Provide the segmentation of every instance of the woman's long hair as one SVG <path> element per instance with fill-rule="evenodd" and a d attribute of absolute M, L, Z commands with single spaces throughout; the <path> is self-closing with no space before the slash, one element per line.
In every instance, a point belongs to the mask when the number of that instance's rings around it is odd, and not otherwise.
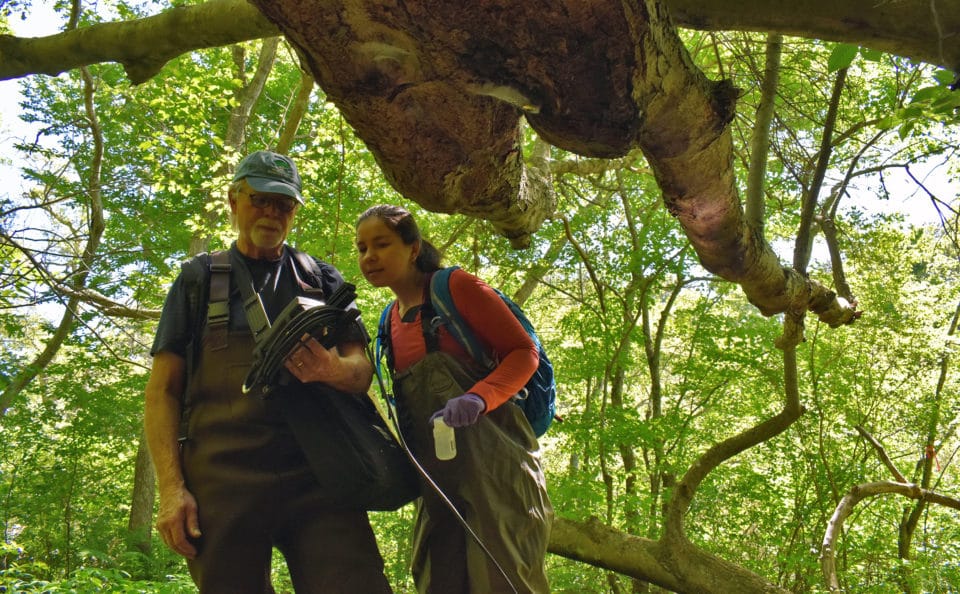
<path fill-rule="evenodd" d="M 423 238 L 419 228 L 412 214 L 400 206 L 385 204 L 381 204 L 369 208 L 361 214 L 357 221 L 356 227 L 365 220 L 372 217 L 376 217 L 383 221 L 385 225 L 399 236 L 405 245 L 411 245 L 420 242 L 420 250 L 415 263 L 417 269 L 421 272 L 429 273 L 440 269 L 441 256 L 439 252 L 430 242 Z"/>

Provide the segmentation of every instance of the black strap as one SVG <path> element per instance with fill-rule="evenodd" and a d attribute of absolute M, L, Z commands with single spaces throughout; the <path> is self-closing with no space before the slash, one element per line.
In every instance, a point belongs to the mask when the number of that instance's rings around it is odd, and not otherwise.
<path fill-rule="evenodd" d="M 442 321 L 436 314 L 428 297 L 420 307 L 421 327 L 427 353 L 437 352 L 440 350 L 439 339 L 439 327 Z"/>
<path fill-rule="evenodd" d="M 288 248 L 292 258 L 290 259 L 293 271 L 294 277 L 296 281 L 305 295 L 311 298 L 319 300 L 324 300 L 325 296 L 323 288 L 323 283 L 322 274 L 315 259 L 305 252 L 292 248 Z M 311 282 L 304 281 L 301 277 L 301 272 L 305 275 L 309 277 Z"/>
<path fill-rule="evenodd" d="M 238 262 L 236 273 L 236 279 L 243 301 L 243 307 L 248 323 L 249 329 L 257 341 L 263 333 L 270 328 L 270 322 L 259 294 L 255 291 L 251 273 L 241 257 Z"/>
<path fill-rule="evenodd" d="M 227 341 L 229 318 L 229 292 L 231 265 L 228 251 L 222 250 L 211 253 L 210 265 L 209 294 L 206 323 L 208 336 L 208 345 L 211 350 L 221 350 L 227 347 Z"/>
<path fill-rule="evenodd" d="M 421 326 L 427 354 L 440 351 L 439 336 L 439 328 L 444 321 L 437 314 L 430 298 L 430 288 L 433 278 L 433 273 L 431 273 L 426 281 L 423 293 L 423 302 L 420 308 Z"/>

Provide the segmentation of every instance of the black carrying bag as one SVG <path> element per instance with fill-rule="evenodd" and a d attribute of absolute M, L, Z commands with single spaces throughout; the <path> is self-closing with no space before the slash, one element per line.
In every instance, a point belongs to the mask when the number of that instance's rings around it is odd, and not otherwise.
<path fill-rule="evenodd" d="M 258 297 L 253 294 L 246 271 L 242 271 L 239 283 L 245 298 L 245 310 L 256 340 L 253 363 L 243 386 L 243 392 L 252 392 L 251 397 L 277 398 L 288 424 L 320 485 L 325 498 L 332 508 L 384 511 L 395 510 L 420 496 L 418 475 L 406 452 L 390 432 L 385 421 L 367 394 L 347 394 L 320 383 L 301 384 L 283 366 L 283 360 L 299 344 L 303 334 L 310 334 L 326 348 L 332 347 L 343 326 L 359 323 L 359 312 L 352 308 L 355 297 L 355 287 L 347 282 L 324 302 L 300 297 L 292 301 L 270 326 Z"/>
<path fill-rule="evenodd" d="M 325 495 L 329 495 L 331 506 L 381 511 L 395 510 L 420 496 L 418 476 L 407 455 L 392 435 L 373 402 L 365 394 L 353 395 L 337 391 L 322 384 L 296 384 L 285 387 L 282 396 L 282 410 Z"/>

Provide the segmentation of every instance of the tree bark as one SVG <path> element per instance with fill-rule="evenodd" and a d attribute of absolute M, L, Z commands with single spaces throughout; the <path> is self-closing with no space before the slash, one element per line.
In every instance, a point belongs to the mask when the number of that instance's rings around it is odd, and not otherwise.
<path fill-rule="evenodd" d="M 622 533 L 594 519 L 585 522 L 557 519 L 553 525 L 549 547 L 549 552 L 639 579 L 676 592 L 695 592 L 707 594 L 736 592 L 740 594 L 786 592 L 782 589 L 751 572 L 713 556 L 685 541 L 668 544 Z"/>
<path fill-rule="evenodd" d="M 954 70 L 960 69 L 960 5 L 954 2 L 931 2 L 927 0 L 900 0 L 896 2 L 805 0 L 772 3 L 765 0 L 664 0 L 678 26 L 691 29 L 715 31 L 728 30 L 766 32 L 855 44 Z M 111 61 L 125 64 L 132 82 L 139 83 L 151 78 L 166 61 L 193 50 L 220 46 L 276 35 L 279 29 L 246 0 L 209 0 L 201 4 L 177 7 L 156 15 L 135 20 L 95 25 L 72 32 L 41 38 L 21 38 L 0 34 L 0 81 L 36 74 L 55 75 L 85 65 Z"/>
<path fill-rule="evenodd" d="M 136 457 L 133 490 L 131 498 L 131 509 L 128 521 L 129 543 L 132 548 L 145 555 L 149 555 L 151 546 L 152 518 L 156 491 L 155 486 L 156 482 L 154 468 L 152 464 L 144 435 L 141 431 Z"/>
<path fill-rule="evenodd" d="M 692 64 L 675 32 L 671 11 L 680 25 L 706 29 L 721 27 L 817 35 L 862 44 L 942 65 L 960 65 L 960 4 L 917 0 L 895 2 L 806 0 L 791 4 L 663 1 L 651 2 L 598 0 L 543 3 L 489 2 L 465 5 L 419 0 L 398 5 L 380 0 L 345 0 L 320 3 L 313 0 L 258 1 L 263 16 L 241 0 L 216 0 L 191 8 L 180 8 L 125 24 L 106 24 L 35 41 L 0 36 L 0 77 L 8 78 L 112 59 L 123 63 L 134 82 L 155 75 L 164 62 L 185 51 L 282 32 L 299 48 L 310 71 L 374 154 L 388 181 L 402 194 L 435 212 L 457 212 L 489 220 L 516 247 L 524 247 L 555 206 L 549 184 L 524 166 L 519 145 L 519 119 L 523 114 L 540 136 L 558 147 L 588 156 L 617 157 L 638 146 L 650 162 L 670 211 L 676 216 L 706 269 L 742 286 L 749 300 L 765 315 L 812 311 L 832 327 L 852 322 L 859 314 L 832 292 L 781 264 L 758 230 L 745 221 L 734 181 L 729 123 L 734 115 L 736 91 L 727 84 L 709 82 Z"/>

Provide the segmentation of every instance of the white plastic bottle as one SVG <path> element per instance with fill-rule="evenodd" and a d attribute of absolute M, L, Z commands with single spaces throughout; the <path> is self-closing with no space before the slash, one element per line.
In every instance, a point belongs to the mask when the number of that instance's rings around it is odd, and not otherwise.
<path fill-rule="evenodd" d="M 452 459 L 456 457 L 456 442 L 454 429 L 446 424 L 442 418 L 436 418 L 433 423 L 433 435 L 435 443 L 435 454 L 438 460 L 444 461 Z"/>

